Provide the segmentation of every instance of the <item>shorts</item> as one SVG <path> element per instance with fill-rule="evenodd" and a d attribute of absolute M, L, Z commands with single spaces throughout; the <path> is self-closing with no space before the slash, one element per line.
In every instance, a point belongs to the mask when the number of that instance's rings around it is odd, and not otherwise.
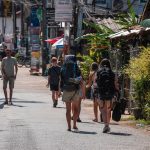
<path fill-rule="evenodd" d="M 59 91 L 59 85 L 50 84 L 50 90 L 53 91 Z"/>
<path fill-rule="evenodd" d="M 100 95 L 99 96 L 99 100 L 106 101 L 112 101 L 112 100 L 114 96 L 114 94 L 108 96 Z"/>
<path fill-rule="evenodd" d="M 98 88 L 92 88 L 91 91 L 91 98 L 92 100 L 96 100 L 99 99 L 99 93 Z"/>
<path fill-rule="evenodd" d="M 7 78 L 3 78 L 3 88 L 6 89 L 7 87 L 8 81 L 9 83 L 9 88 L 11 89 L 15 88 L 14 87 L 15 78 L 13 77 L 9 77 Z"/>
<path fill-rule="evenodd" d="M 62 99 L 63 102 L 78 101 L 80 98 L 79 90 L 73 91 L 68 91 L 64 90 L 63 92 Z"/>

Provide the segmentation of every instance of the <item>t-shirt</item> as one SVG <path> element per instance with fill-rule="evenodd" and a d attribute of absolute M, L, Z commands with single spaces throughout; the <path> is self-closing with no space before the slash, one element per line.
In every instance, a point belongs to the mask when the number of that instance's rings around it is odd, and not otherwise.
<path fill-rule="evenodd" d="M 7 57 L 3 58 L 1 66 L 2 66 L 1 69 L 4 68 L 5 72 L 8 77 L 11 77 L 15 75 L 14 70 L 14 66 L 17 65 L 17 62 L 15 58 L 13 57 Z"/>
<path fill-rule="evenodd" d="M 59 84 L 60 76 L 61 69 L 60 66 L 53 66 L 51 67 L 50 67 L 48 71 L 48 75 L 50 76 L 50 84 L 57 85 Z"/>

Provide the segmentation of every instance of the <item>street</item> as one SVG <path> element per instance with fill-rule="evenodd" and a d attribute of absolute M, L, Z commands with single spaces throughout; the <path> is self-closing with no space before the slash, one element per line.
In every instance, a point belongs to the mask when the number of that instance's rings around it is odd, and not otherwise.
<path fill-rule="evenodd" d="M 128 127 L 121 126 L 117 124 L 111 124 L 111 133 L 107 134 L 102 133 L 103 125 L 102 123 L 96 123 L 92 122 L 92 119 L 87 110 L 83 109 L 81 113 L 81 118 L 83 122 L 78 124 L 79 129 L 79 133 L 71 132 L 67 132 L 67 126 L 65 118 L 65 107 L 60 98 L 59 103 L 57 108 L 52 108 L 52 102 L 50 92 L 46 85 L 47 82 L 46 77 L 38 76 L 31 76 L 28 69 L 24 68 L 19 68 L 19 70 L 15 86 L 13 98 L 13 106 L 3 105 L 4 97 L 2 87 L 2 80 L 0 80 L 0 132 L 0 150 L 150 150 L 150 136 L 140 132 L 138 130 Z"/>

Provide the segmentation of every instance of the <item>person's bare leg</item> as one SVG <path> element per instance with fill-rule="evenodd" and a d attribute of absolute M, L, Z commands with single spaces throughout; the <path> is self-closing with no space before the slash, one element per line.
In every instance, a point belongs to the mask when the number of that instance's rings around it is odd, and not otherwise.
<path fill-rule="evenodd" d="M 68 130 L 71 130 L 71 102 L 66 102 L 66 118 L 68 126 Z"/>
<path fill-rule="evenodd" d="M 76 124 L 77 122 L 79 111 L 79 101 L 74 101 L 73 103 L 72 101 L 73 110 L 74 108 L 73 113 L 73 127 L 74 129 L 78 129 Z"/>
<path fill-rule="evenodd" d="M 10 103 L 12 103 L 12 98 L 13 92 L 13 88 L 10 88 Z"/>
<path fill-rule="evenodd" d="M 100 108 L 102 116 L 102 118 L 105 125 L 107 123 L 106 116 L 106 110 L 105 106 L 106 108 L 105 103 L 104 101 L 100 101 L 99 105 L 100 103 Z"/>
<path fill-rule="evenodd" d="M 93 103 L 94 116 L 95 118 L 94 117 L 93 121 L 98 122 L 98 104 L 96 100 L 94 100 Z"/>
<path fill-rule="evenodd" d="M 107 125 L 108 127 L 110 123 L 111 113 L 111 101 L 107 101 L 106 104 L 106 114 L 107 118 L 106 116 L 107 120 L 106 118 Z"/>
<path fill-rule="evenodd" d="M 7 92 L 7 88 L 3 88 L 5 98 L 5 102 L 8 103 L 8 99 Z"/>
<path fill-rule="evenodd" d="M 79 104 L 78 109 L 79 107 L 78 114 L 78 119 L 80 119 L 81 106 L 81 104 L 82 98 L 79 99 Z"/>
<path fill-rule="evenodd" d="M 55 97 L 55 91 L 52 91 L 52 99 L 54 103 Z"/>

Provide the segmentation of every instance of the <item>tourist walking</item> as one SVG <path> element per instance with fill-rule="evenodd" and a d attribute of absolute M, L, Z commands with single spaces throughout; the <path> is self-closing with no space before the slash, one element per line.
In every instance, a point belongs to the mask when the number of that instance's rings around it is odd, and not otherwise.
<path fill-rule="evenodd" d="M 89 76 L 88 85 L 87 83 L 86 88 L 90 88 L 91 86 L 91 98 L 93 101 L 93 105 L 94 117 L 93 121 L 96 122 L 98 122 L 98 111 L 99 107 L 98 100 L 98 90 L 97 81 L 96 83 L 97 75 L 98 65 L 96 62 L 92 63 L 91 68 L 91 70 Z"/>
<path fill-rule="evenodd" d="M 50 87 L 50 89 L 52 92 L 53 107 L 56 107 L 58 103 L 59 92 L 60 84 L 60 74 L 61 68 L 62 67 L 58 66 L 57 62 L 57 58 L 56 57 L 52 57 L 51 63 L 52 61 L 52 66 L 49 68 L 48 73 L 48 80 L 47 87 L 51 86 Z"/>
<path fill-rule="evenodd" d="M 102 115 L 102 116 L 104 123 L 103 133 L 111 132 L 110 131 L 110 127 L 109 127 L 111 115 L 112 104 L 112 100 L 115 95 L 115 91 L 118 90 L 118 85 L 117 83 L 118 81 L 116 77 L 114 72 L 112 71 L 110 61 L 107 59 L 103 59 L 100 64 L 100 67 L 97 73 L 97 83 L 99 90 L 99 100 L 100 108 Z"/>
<path fill-rule="evenodd" d="M 66 106 L 66 118 L 68 126 L 68 131 L 71 131 L 71 111 L 73 108 L 73 128 L 74 130 L 78 130 L 78 128 L 76 124 L 78 118 L 79 110 L 79 97 L 80 99 L 79 91 L 80 83 L 82 78 L 81 75 L 79 68 L 77 65 L 76 61 L 76 57 L 73 55 L 66 55 L 64 64 L 62 68 L 61 75 L 61 79 L 63 82 L 63 90 L 62 101 L 65 102 Z"/>
<path fill-rule="evenodd" d="M 5 98 L 5 104 L 9 104 L 12 105 L 12 98 L 14 86 L 14 84 L 17 74 L 18 71 L 17 62 L 15 58 L 11 56 L 12 51 L 9 49 L 7 48 L 5 49 L 6 57 L 5 56 L 2 60 L 1 66 L 1 70 L 3 79 L 3 87 Z M 9 95 L 9 99 L 8 100 L 7 85 L 9 82 L 9 91 L 10 91 Z"/>

